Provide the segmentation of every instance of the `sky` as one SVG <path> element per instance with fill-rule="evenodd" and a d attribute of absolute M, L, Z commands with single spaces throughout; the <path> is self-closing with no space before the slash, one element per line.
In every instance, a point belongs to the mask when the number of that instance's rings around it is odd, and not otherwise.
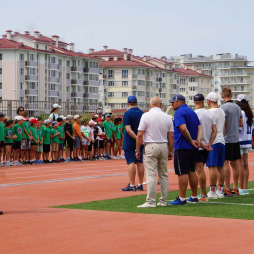
<path fill-rule="evenodd" d="M 253 16 L 254 0 L 214 0 L 210 1 L 204 0 L 158 0 L 154 1 L 148 0 L 98 0 L 94 1 L 80 0 L 63 0 L 59 1 L 37 0 L 9 1 L 0 0 L 5 2 L 1 6 L 0 35 L 9 29 L 22 32 L 28 30 L 32 32 L 37 30 L 45 35 L 50 36 L 55 34 L 63 38 L 65 42 L 75 42 L 75 50 L 88 53 L 89 49 L 102 50 L 104 45 L 121 51 L 125 47 L 133 49 L 133 55 L 147 55 L 159 57 L 163 56 L 167 57 L 191 53 L 195 55 L 210 55 L 220 53 L 229 53 L 243 55 L 247 55 L 249 60 L 254 60 L 253 44 L 254 40 L 254 21 Z"/>

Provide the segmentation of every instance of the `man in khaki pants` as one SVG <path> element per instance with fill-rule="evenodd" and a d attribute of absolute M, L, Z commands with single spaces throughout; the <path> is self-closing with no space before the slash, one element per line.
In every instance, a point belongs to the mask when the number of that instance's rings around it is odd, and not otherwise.
<path fill-rule="evenodd" d="M 160 183 L 161 197 L 158 206 L 167 206 L 167 201 L 169 185 L 168 179 L 167 166 L 168 159 L 172 159 L 172 155 L 174 143 L 173 128 L 173 124 L 171 119 L 169 115 L 163 112 L 161 108 L 162 104 L 161 100 L 157 97 L 153 97 L 150 102 L 150 108 L 149 112 L 143 114 L 140 121 L 136 142 L 136 154 L 137 160 L 140 156 L 140 147 L 144 139 L 145 147 L 144 162 L 146 171 L 147 185 L 147 194 L 146 203 L 137 207 L 144 208 L 151 208 L 156 207 L 157 192 L 156 189 L 157 184 L 156 177 L 156 173 L 158 170 L 159 179 Z"/>

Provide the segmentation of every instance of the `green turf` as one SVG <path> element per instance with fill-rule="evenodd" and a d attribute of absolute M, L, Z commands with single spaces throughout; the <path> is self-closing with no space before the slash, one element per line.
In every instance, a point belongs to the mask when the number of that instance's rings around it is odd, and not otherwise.
<path fill-rule="evenodd" d="M 217 204 L 213 202 L 231 203 L 246 204 L 254 204 L 254 190 L 250 191 L 250 195 L 229 197 L 215 200 L 204 203 L 192 204 L 181 206 L 173 206 L 150 208 L 137 208 L 137 205 L 143 204 L 146 200 L 146 194 L 141 195 L 107 200 L 97 201 L 86 203 L 66 205 L 59 206 L 54 208 L 76 209 L 91 210 L 109 211 L 134 213 L 155 214 L 171 215 L 192 216 L 205 217 L 228 218 L 254 220 L 254 206 L 241 205 L 221 204 Z M 178 191 L 169 192 L 168 200 L 174 200 L 178 195 Z M 250 189 L 254 188 L 254 182 L 250 182 L 249 187 Z M 190 191 L 188 189 L 187 196 L 190 196 Z M 160 194 L 158 194 L 159 199 Z"/>

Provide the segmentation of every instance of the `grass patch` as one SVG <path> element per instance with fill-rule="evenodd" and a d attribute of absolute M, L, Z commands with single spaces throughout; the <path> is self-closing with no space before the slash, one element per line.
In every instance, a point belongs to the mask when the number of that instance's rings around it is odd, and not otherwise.
<path fill-rule="evenodd" d="M 221 199 L 213 200 L 205 203 L 191 204 L 186 205 L 182 206 L 173 206 L 150 208 L 137 208 L 137 205 L 143 204 L 146 200 L 146 194 L 135 196 L 113 199 L 108 200 L 96 201 L 86 203 L 66 205 L 59 206 L 54 208 L 76 209 L 105 211 L 124 212 L 132 213 L 155 214 L 171 215 L 190 216 L 205 217 L 226 218 L 239 219 L 254 220 L 254 206 L 243 205 L 225 204 L 218 204 L 213 202 L 227 203 L 248 204 L 254 204 L 254 191 L 250 191 L 250 195 L 229 197 Z M 171 200 L 175 199 L 178 195 L 178 191 L 169 192 L 168 199 Z M 254 188 L 254 181 L 249 183 L 249 187 L 250 189 Z M 187 192 L 187 196 L 190 196 L 191 193 L 189 189 Z M 159 199 L 160 194 L 158 194 Z"/>

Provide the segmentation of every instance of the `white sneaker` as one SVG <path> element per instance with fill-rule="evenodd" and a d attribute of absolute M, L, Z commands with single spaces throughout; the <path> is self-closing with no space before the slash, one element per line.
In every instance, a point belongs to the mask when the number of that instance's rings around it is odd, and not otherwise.
<path fill-rule="evenodd" d="M 111 156 L 112 159 L 117 160 L 117 157 L 113 156 Z"/>
<path fill-rule="evenodd" d="M 207 195 L 209 199 L 218 199 L 218 197 L 216 193 L 214 194 L 210 192 L 207 194 Z"/>
<path fill-rule="evenodd" d="M 161 202 L 157 203 L 157 206 L 166 207 L 167 206 L 167 202 Z"/>
<path fill-rule="evenodd" d="M 122 159 L 125 159 L 125 156 L 121 155 L 118 156 Z"/>
<path fill-rule="evenodd" d="M 218 198 L 224 198 L 225 197 L 223 193 L 217 190 L 216 193 Z"/>
<path fill-rule="evenodd" d="M 8 160 L 5 165 L 7 166 L 11 166 L 11 164 Z"/>
<path fill-rule="evenodd" d="M 136 206 L 139 208 L 156 208 L 156 204 L 150 204 L 146 202 L 147 203 L 145 203 L 142 205 Z"/>
<path fill-rule="evenodd" d="M 143 185 L 147 185 L 147 182 L 146 181 L 141 184 Z"/>

